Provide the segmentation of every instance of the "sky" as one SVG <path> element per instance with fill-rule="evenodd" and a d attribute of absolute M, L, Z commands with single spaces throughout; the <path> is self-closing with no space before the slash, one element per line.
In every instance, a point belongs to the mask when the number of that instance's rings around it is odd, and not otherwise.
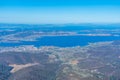
<path fill-rule="evenodd" d="M 120 23 L 120 0 L 0 0 L 0 23 L 20 23 L 37 24 L 46 24 L 71 23 Z"/>

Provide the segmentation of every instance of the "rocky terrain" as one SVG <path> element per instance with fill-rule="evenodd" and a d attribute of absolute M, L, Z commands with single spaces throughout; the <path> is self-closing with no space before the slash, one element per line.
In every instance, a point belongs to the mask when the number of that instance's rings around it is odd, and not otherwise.
<path fill-rule="evenodd" d="M 10 78 L 7 80 L 118 80 L 120 79 L 119 75 L 120 71 L 120 44 L 116 44 L 116 42 L 118 43 L 119 41 L 112 41 L 110 42 L 103 42 L 88 44 L 90 45 L 83 47 L 79 47 L 81 46 L 63 48 L 51 46 L 46 46 L 37 48 L 33 46 L 31 47 L 25 46 L 15 47 L 17 48 L 11 47 L 6 47 L 5 49 L 9 48 L 8 49 L 8 52 L 7 50 L 5 51 L 1 49 L 0 56 L 0 62 L 2 66 L 3 64 L 3 63 L 9 67 L 13 67 L 11 70 L 6 71 L 11 74 L 5 79 Z M 11 71 L 15 69 L 17 65 L 18 66 L 19 66 L 17 70 L 11 73 Z M 0 76 L 0 80 L 4 80 L 1 78 L 1 74 Z"/>
<path fill-rule="evenodd" d="M 44 25 L 39 25 L 7 24 L 0 24 L 0 80 L 120 80 L 120 28 L 120 24 L 103 24 L 105 25 L 87 24 L 75 24 L 53 25 L 48 24 Z"/>

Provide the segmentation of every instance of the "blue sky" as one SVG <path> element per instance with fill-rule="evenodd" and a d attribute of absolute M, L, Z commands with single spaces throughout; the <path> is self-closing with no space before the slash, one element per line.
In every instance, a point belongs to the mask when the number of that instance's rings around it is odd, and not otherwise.
<path fill-rule="evenodd" d="M 120 0 L 0 0 L 0 23 L 28 23 L 32 24 L 51 23 L 87 23 L 120 23 Z"/>

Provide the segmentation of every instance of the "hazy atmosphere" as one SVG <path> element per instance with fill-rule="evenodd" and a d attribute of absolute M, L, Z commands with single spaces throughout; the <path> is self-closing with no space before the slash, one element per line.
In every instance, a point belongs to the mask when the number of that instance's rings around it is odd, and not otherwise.
<path fill-rule="evenodd" d="M 0 0 L 0 80 L 120 80 L 120 0 Z"/>
<path fill-rule="evenodd" d="M 120 21 L 120 0 L 1 0 L 0 3 L 0 22 L 3 23 L 29 23 L 34 24 L 47 23 L 83 23 L 119 23 Z"/>

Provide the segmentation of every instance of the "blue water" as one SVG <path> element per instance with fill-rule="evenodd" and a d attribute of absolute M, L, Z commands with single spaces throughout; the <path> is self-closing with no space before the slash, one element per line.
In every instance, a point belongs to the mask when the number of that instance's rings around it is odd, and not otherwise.
<path fill-rule="evenodd" d="M 37 47 L 44 46 L 51 46 L 66 47 L 81 46 L 85 46 L 89 44 L 89 43 L 102 42 L 107 41 L 111 41 L 120 40 L 120 37 L 110 36 L 46 36 L 48 37 L 43 37 L 36 40 L 38 41 L 30 41 L 15 43 L 0 43 L 0 46 L 6 46 L 4 47 L 9 46 L 13 46 L 28 45 L 33 45 Z"/>

